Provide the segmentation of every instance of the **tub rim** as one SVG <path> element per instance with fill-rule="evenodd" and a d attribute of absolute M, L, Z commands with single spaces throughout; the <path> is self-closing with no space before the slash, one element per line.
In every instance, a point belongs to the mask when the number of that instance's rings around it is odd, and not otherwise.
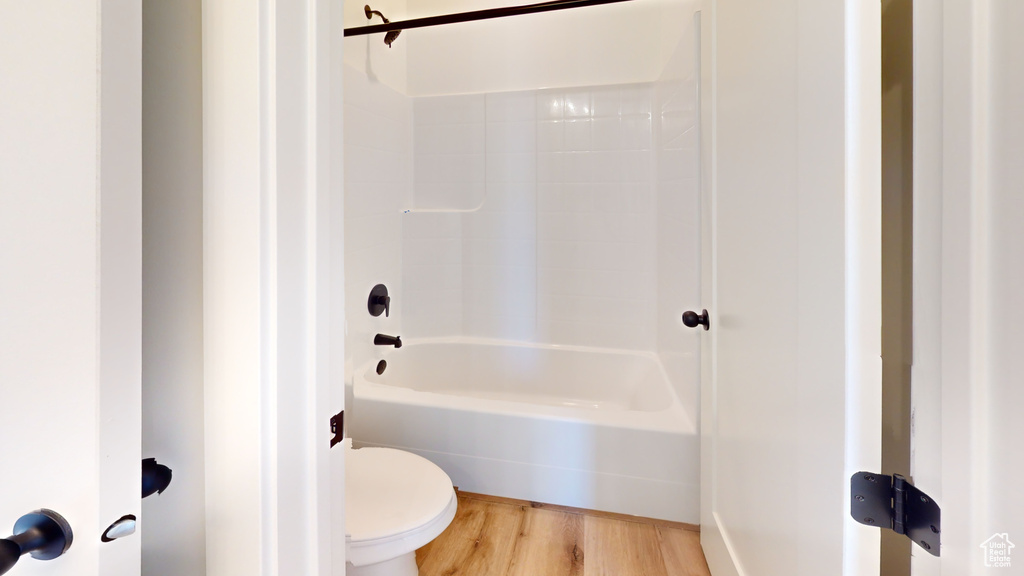
<path fill-rule="evenodd" d="M 386 359 L 397 351 L 389 350 L 380 357 L 371 359 L 355 369 L 352 376 L 353 400 L 370 400 L 441 409 L 446 409 L 504 416 L 537 418 L 545 420 L 685 434 L 697 434 L 698 430 L 682 403 L 657 354 L 651 351 L 581 346 L 577 345 L 538 343 L 475 337 L 452 336 L 448 337 L 411 338 L 404 342 L 403 347 L 427 344 L 477 345 L 528 348 L 556 351 L 568 351 L 641 357 L 654 362 L 671 401 L 665 409 L 651 411 L 629 410 L 611 410 L 587 407 L 552 405 L 506 399 L 483 398 L 422 390 L 372 381 L 367 376 L 376 376 L 375 368 L 380 359 Z"/>

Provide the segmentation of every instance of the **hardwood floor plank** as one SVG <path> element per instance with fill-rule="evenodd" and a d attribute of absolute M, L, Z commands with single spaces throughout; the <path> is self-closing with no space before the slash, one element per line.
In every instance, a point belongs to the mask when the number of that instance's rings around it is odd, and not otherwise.
<path fill-rule="evenodd" d="M 659 543 L 665 566 L 666 571 L 669 576 L 710 576 L 710 572 L 700 544 L 700 535 L 696 532 L 675 528 L 657 527 Z"/>
<path fill-rule="evenodd" d="M 537 508 L 526 508 L 524 522 L 518 536 L 508 576 L 583 576 L 584 559 L 583 516 L 564 512 Z"/>
<path fill-rule="evenodd" d="M 567 511 L 546 507 L 538 507 L 497 500 L 480 499 L 460 494 L 456 517 L 445 533 L 416 552 L 421 576 L 710 576 L 697 533 L 684 527 L 610 518 L 603 515 Z"/>
<path fill-rule="evenodd" d="M 512 555 L 526 513 L 523 507 L 460 498 L 456 516 L 449 528 L 430 544 L 423 553 L 417 553 L 417 560 L 420 565 L 420 576 L 505 576 L 511 563 Z"/>
<path fill-rule="evenodd" d="M 656 527 L 646 524 L 620 521 L 601 517 L 586 516 L 584 523 L 585 551 L 584 576 L 668 576 L 662 556 Z"/>
<path fill-rule="evenodd" d="M 590 516 L 596 516 L 619 520 L 637 522 L 673 528 L 677 528 L 699 532 L 699 525 L 653 518 L 566 506 L 538 502 L 469 492 L 459 491 L 460 498 L 466 498 L 519 505 L 535 508 L 540 508 Z"/>

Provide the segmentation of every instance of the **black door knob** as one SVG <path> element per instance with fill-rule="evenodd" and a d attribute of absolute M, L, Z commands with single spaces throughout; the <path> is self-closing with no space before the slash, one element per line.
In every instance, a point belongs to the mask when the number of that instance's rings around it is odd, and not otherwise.
<path fill-rule="evenodd" d="M 142 461 L 142 498 L 145 498 L 155 493 L 160 494 L 168 487 L 172 479 L 172 470 L 168 467 L 158 463 L 155 458 L 147 458 Z"/>
<path fill-rule="evenodd" d="M 683 313 L 682 318 L 683 323 L 688 327 L 694 328 L 699 325 L 703 325 L 705 330 L 709 330 L 709 316 L 707 311 L 705 308 L 700 315 L 692 311 L 687 311 Z"/>
<path fill-rule="evenodd" d="M 70 526 L 62 516 L 52 510 L 42 509 L 22 516 L 15 524 L 13 536 L 0 540 L 0 575 L 7 573 L 17 562 L 22 555 L 29 554 L 35 559 L 44 560 L 52 560 L 64 554 L 70 547 L 73 541 L 73 534 Z"/>

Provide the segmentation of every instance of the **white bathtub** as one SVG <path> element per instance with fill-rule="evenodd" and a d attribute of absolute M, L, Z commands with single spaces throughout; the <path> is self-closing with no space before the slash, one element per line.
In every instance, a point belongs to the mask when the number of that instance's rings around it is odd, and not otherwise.
<path fill-rule="evenodd" d="M 439 464 L 462 490 L 555 504 L 695 523 L 699 521 L 699 441 L 697 429 L 675 394 L 655 354 L 563 346 L 546 346 L 474 339 L 433 339 L 410 342 L 386 355 L 387 368 L 383 375 L 376 375 L 377 359 L 354 372 L 348 432 L 357 446 L 388 446 L 413 451 Z"/>

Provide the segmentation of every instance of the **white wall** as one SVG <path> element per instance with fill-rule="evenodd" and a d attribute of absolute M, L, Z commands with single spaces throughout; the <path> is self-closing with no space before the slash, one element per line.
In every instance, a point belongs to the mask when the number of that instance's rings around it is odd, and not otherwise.
<path fill-rule="evenodd" d="M 372 82 L 383 84 L 403 94 L 407 92 L 407 35 L 402 37 L 390 47 L 383 43 L 384 34 L 348 37 L 343 41 L 344 49 L 343 57 L 345 65 L 359 71 Z M 381 18 L 375 15 L 369 20 L 365 17 L 364 6 L 368 3 L 375 10 L 379 11 L 390 20 L 396 21 L 407 18 L 406 0 L 345 0 L 343 14 L 346 27 L 357 27 L 382 23 Z"/>
<path fill-rule="evenodd" d="M 143 500 L 142 571 L 148 576 L 206 574 L 203 367 L 203 282 L 202 81 L 201 0 L 182 2 L 147 0 L 143 3 L 142 184 L 143 236 L 142 285 L 142 445 L 144 457 L 153 457 L 174 470 L 173 483 L 166 492 Z"/>
<path fill-rule="evenodd" d="M 692 12 L 692 3 L 679 0 L 645 0 L 404 31 L 395 45 L 408 43 L 408 94 L 415 96 L 500 92 L 531 89 L 648 82 L 659 78 L 678 40 L 680 25 L 686 25 Z M 408 4 L 408 14 L 410 18 L 530 3 L 513 0 L 432 0 Z"/>

